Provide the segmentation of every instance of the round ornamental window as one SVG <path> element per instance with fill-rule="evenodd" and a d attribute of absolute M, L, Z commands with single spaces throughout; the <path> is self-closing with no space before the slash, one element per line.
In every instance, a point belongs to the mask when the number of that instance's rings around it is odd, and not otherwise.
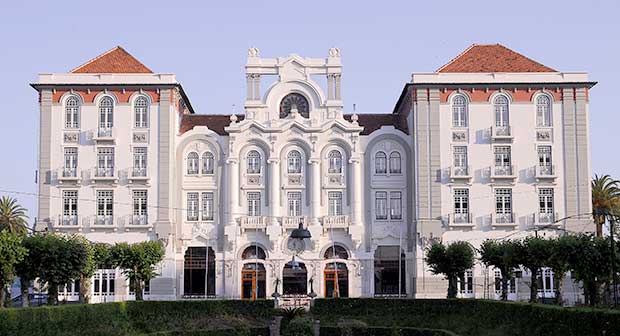
<path fill-rule="evenodd" d="M 309 118 L 309 104 L 307 99 L 303 95 L 296 93 L 290 93 L 283 98 L 280 104 L 280 118 L 286 118 L 290 114 L 291 110 L 295 108 L 300 115 L 306 118 Z"/>

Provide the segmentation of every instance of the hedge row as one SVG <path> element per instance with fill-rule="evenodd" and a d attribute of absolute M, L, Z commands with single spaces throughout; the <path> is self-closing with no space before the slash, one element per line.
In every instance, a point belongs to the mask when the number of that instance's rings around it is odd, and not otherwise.
<path fill-rule="evenodd" d="M 316 299 L 312 311 L 314 317 L 321 320 L 321 324 L 334 325 L 341 319 L 353 319 L 362 321 L 371 326 L 401 326 L 449 330 L 460 335 L 576 335 L 620 335 L 620 312 L 585 308 L 564 308 L 555 306 L 482 300 L 463 300 L 427 299 L 417 300 L 395 299 L 342 299 L 338 300 Z"/>
<path fill-rule="evenodd" d="M 0 310 L 0 335 L 19 335 L 48 336 L 61 335 L 65 336 L 82 335 L 86 332 L 90 335 L 126 335 L 145 334 L 163 331 L 185 332 L 195 330 L 200 330 L 225 328 L 248 331 L 252 327 L 266 327 L 270 319 L 274 314 L 274 302 L 269 300 L 256 301 L 222 300 L 214 301 L 205 300 L 201 301 L 134 301 L 87 305 L 68 305 L 52 307 L 21 308 Z"/>
<path fill-rule="evenodd" d="M 143 336 L 269 336 L 269 327 L 259 327 L 261 328 L 238 329 L 226 328 L 228 329 L 206 330 L 178 331 L 159 332 L 146 334 Z"/>
<path fill-rule="evenodd" d="M 320 326 L 320 336 L 341 336 L 345 335 L 366 336 L 458 336 L 452 332 L 439 330 L 407 327 L 378 327 L 356 328 L 343 328 L 336 326 Z"/>

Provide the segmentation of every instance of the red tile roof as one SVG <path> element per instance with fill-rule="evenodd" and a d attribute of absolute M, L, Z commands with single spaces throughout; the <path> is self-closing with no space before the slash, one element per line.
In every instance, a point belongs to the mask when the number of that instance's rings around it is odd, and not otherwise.
<path fill-rule="evenodd" d="M 192 129 L 196 126 L 207 126 L 211 130 L 220 135 L 228 135 L 224 128 L 230 125 L 230 115 L 209 115 L 191 114 L 187 114 L 182 117 L 179 133 L 182 134 Z M 244 119 L 244 115 L 239 115 L 238 120 L 240 121 Z"/>
<path fill-rule="evenodd" d="M 70 71 L 72 73 L 153 73 L 153 72 L 125 50 L 122 47 L 118 46 L 92 59 L 80 66 Z"/>
<path fill-rule="evenodd" d="M 530 59 L 500 44 L 488 45 L 479 45 L 473 44 L 461 54 L 437 70 L 436 72 L 443 73 L 463 73 L 496 72 L 555 72 L 557 71 Z"/>
<path fill-rule="evenodd" d="M 368 135 L 384 126 L 393 126 L 397 129 L 409 135 L 407 123 L 405 119 L 402 115 L 389 113 L 390 114 L 358 114 L 358 121 L 359 125 L 364 127 L 363 131 L 359 134 L 364 135 Z M 344 117 L 347 120 L 351 121 L 351 114 L 345 114 Z"/>

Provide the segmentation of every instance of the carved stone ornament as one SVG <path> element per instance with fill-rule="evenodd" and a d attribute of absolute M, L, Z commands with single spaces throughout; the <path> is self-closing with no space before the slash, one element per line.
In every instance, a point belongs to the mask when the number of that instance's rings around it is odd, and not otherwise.
<path fill-rule="evenodd" d="M 146 143 L 148 140 L 147 133 L 145 132 L 134 132 L 133 135 L 133 142 L 136 143 Z"/>
<path fill-rule="evenodd" d="M 63 138 L 65 143 L 78 143 L 79 139 L 79 133 L 77 132 L 65 132 Z"/>
<path fill-rule="evenodd" d="M 247 179 L 247 184 L 250 185 L 259 185 L 260 183 L 260 176 L 248 176 Z"/>
<path fill-rule="evenodd" d="M 211 224 L 203 224 L 195 223 L 192 228 L 192 237 L 202 236 L 203 237 L 208 238 L 210 233 L 213 229 L 214 226 Z"/>
<path fill-rule="evenodd" d="M 302 183 L 302 179 L 301 175 L 289 175 L 288 178 L 288 184 L 291 185 L 301 185 Z"/>
<path fill-rule="evenodd" d="M 467 140 L 467 132 L 465 131 L 453 131 L 452 135 L 453 141 L 458 142 L 466 142 Z"/>
<path fill-rule="evenodd" d="M 231 260 L 226 260 L 224 264 L 225 269 L 226 277 L 231 277 L 232 275 L 233 261 Z"/>
<path fill-rule="evenodd" d="M 339 48 L 338 48 L 333 47 L 329 49 L 329 56 L 332 57 L 340 57 L 340 52 Z"/>
<path fill-rule="evenodd" d="M 343 180 L 342 175 L 329 175 L 328 178 L 328 183 L 331 185 L 342 185 Z"/>
<path fill-rule="evenodd" d="M 540 141 L 551 141 L 551 131 L 549 130 L 538 130 L 537 133 L 537 140 Z"/>
<path fill-rule="evenodd" d="M 259 49 L 255 47 L 252 47 L 248 49 L 248 57 L 258 57 L 260 55 L 260 51 Z"/>

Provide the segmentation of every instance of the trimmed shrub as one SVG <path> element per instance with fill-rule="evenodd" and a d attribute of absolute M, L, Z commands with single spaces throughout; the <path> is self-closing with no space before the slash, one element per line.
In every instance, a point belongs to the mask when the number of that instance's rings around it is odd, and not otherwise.
<path fill-rule="evenodd" d="M 282 336 L 313 336 L 313 331 L 312 320 L 306 317 L 296 317 L 290 321 L 287 325 L 283 327 Z"/>
<path fill-rule="evenodd" d="M 448 331 L 419 328 L 401 327 L 377 327 L 355 328 L 346 329 L 336 326 L 322 326 L 320 329 L 320 336 L 347 336 L 351 335 L 358 336 L 458 336 L 455 334 Z"/>

